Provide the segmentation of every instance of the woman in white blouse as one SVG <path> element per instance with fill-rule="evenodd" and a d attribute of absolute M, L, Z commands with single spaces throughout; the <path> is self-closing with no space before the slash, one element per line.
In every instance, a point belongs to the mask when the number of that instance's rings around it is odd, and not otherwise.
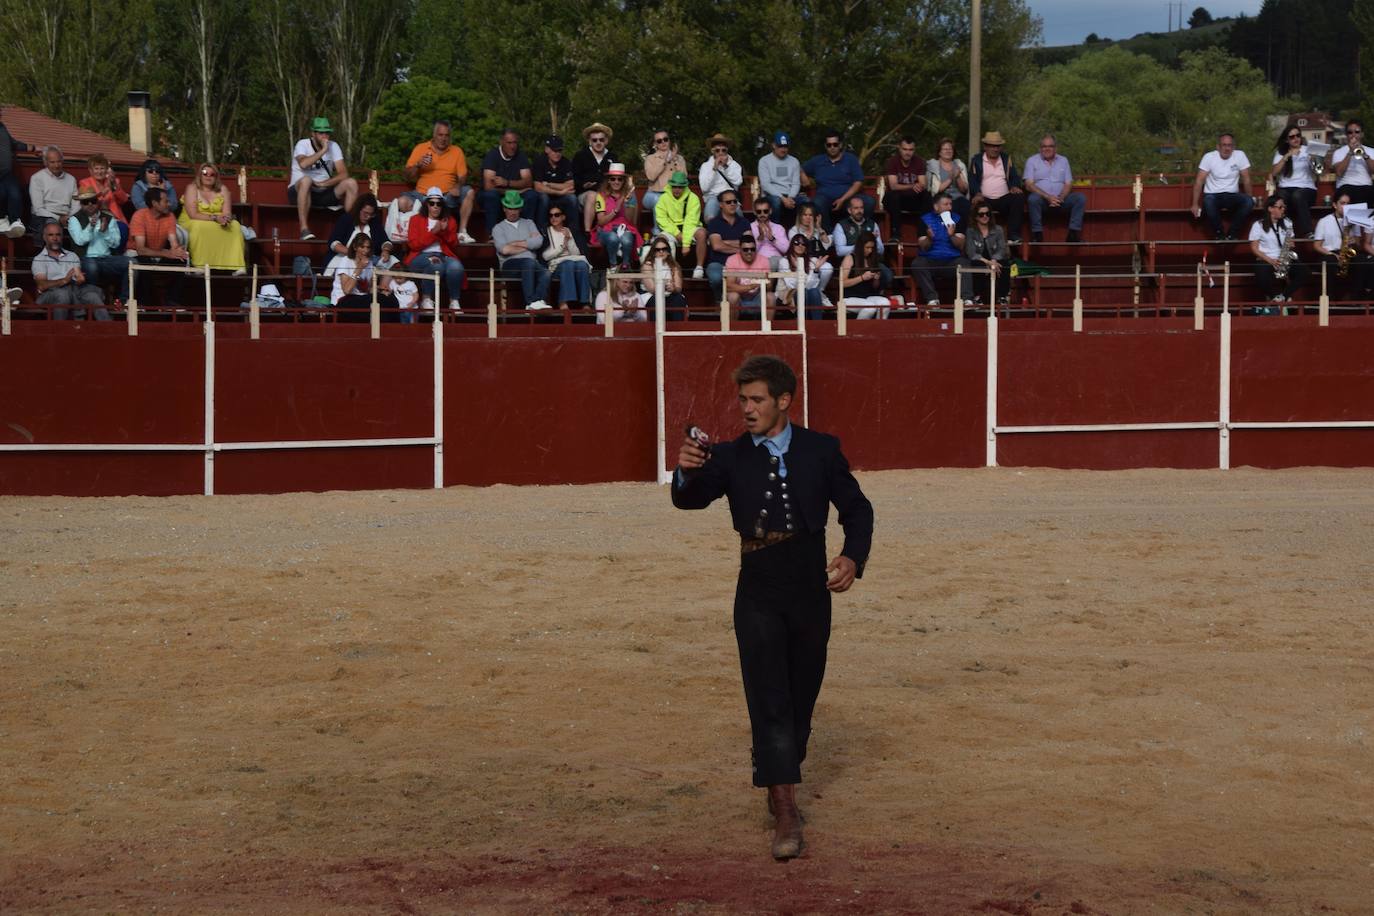
<path fill-rule="evenodd" d="M 1286 278 L 1277 278 L 1276 271 L 1280 269 L 1286 247 L 1296 253 L 1296 240 L 1291 222 L 1285 217 L 1286 205 L 1280 194 L 1272 194 L 1265 201 L 1265 213 L 1251 226 L 1249 237 L 1252 252 L 1257 259 L 1255 276 L 1264 299 L 1279 303 L 1293 300 L 1307 276 L 1307 269 L 1294 258 L 1286 266 Z M 1279 307 L 1266 305 L 1253 311 L 1257 314 L 1275 314 Z M 1283 292 L 1275 292 L 1280 285 L 1284 287 Z"/>
<path fill-rule="evenodd" d="M 1316 177 L 1313 172 L 1312 160 L 1307 147 L 1307 141 L 1297 126 L 1289 124 L 1278 137 L 1271 170 L 1271 178 L 1275 181 L 1279 194 L 1285 202 L 1288 215 L 1298 236 L 1305 239 L 1310 238 L 1313 231 L 1311 213 L 1316 196 Z"/>
<path fill-rule="evenodd" d="M 548 224 L 548 242 L 541 254 L 558 286 L 560 308 L 567 310 L 572 307 L 584 308 L 590 304 L 590 267 L 568 224 L 567 214 L 560 203 L 551 203 L 547 214 Z"/>

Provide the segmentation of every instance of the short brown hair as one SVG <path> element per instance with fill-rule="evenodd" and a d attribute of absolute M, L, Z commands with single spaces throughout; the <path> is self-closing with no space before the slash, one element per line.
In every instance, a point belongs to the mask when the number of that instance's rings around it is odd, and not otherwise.
<path fill-rule="evenodd" d="M 791 367 L 779 357 L 774 355 L 755 355 L 746 359 L 733 373 L 733 380 L 738 387 L 757 381 L 766 382 L 770 396 L 776 399 L 784 393 L 795 396 L 797 381 L 795 374 Z"/>

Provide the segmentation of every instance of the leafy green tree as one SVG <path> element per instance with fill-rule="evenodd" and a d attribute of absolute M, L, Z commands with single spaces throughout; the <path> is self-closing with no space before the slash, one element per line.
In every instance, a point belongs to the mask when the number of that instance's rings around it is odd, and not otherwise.
<path fill-rule="evenodd" d="M 491 111 L 482 95 L 469 89 L 456 87 L 429 77 L 418 76 L 406 82 L 396 83 L 384 93 L 369 122 L 361 128 L 361 137 L 366 146 L 366 165 L 371 168 L 392 169 L 401 168 L 416 144 L 430 137 L 434 120 L 445 119 L 452 121 L 454 142 L 464 149 L 471 170 L 486 151 L 496 145 L 503 124 Z"/>
<path fill-rule="evenodd" d="M 1208 10 L 1203 7 L 1199 6 L 1192 13 L 1188 21 L 1189 28 L 1197 28 L 1214 22 L 1213 17 Z"/>

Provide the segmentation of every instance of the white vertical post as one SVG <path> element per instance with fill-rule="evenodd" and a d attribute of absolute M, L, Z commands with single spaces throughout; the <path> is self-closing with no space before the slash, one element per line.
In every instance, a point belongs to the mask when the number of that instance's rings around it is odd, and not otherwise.
<path fill-rule="evenodd" d="M 768 280 L 765 276 L 758 281 L 758 285 L 760 305 L 761 329 L 763 333 L 771 333 L 772 325 L 769 309 L 769 297 L 767 293 Z"/>
<path fill-rule="evenodd" d="M 1319 300 L 1319 327 L 1325 327 L 1329 326 L 1329 313 L 1330 302 L 1328 292 L 1328 262 L 1322 261 L 1322 291 Z"/>
<path fill-rule="evenodd" d="M 204 282 L 204 289 L 206 312 L 206 320 L 207 324 L 213 324 L 213 313 L 211 295 L 211 274 L 208 262 L 203 268 Z"/>
<path fill-rule="evenodd" d="M 844 266 L 842 262 L 841 266 L 836 319 L 837 325 L 836 332 L 839 337 L 847 336 L 847 311 L 846 302 L 848 271 Z"/>
<path fill-rule="evenodd" d="M 962 267 L 956 267 L 956 294 L 954 304 L 954 333 L 961 336 L 964 332 L 964 300 L 962 296 Z"/>
<path fill-rule="evenodd" d="M 1223 314 L 1229 314 L 1230 273 L 1230 261 L 1225 261 L 1223 267 Z"/>
<path fill-rule="evenodd" d="M 998 320 L 994 312 L 989 315 L 987 322 L 986 396 L 985 414 L 986 418 L 986 450 L 985 463 L 987 467 L 997 467 L 997 440 L 996 436 L 997 416 L 998 364 Z"/>
<path fill-rule="evenodd" d="M 1229 311 L 1222 311 L 1220 324 L 1219 383 L 1219 468 L 1225 470 L 1230 468 L 1229 438 L 1231 417 L 1230 406 L 1231 342 L 1231 316 Z"/>
<path fill-rule="evenodd" d="M 1073 300 L 1073 332 L 1081 332 L 1083 328 L 1083 302 L 1081 296 L 1081 264 L 1075 264 L 1075 296 Z"/>
<path fill-rule="evenodd" d="M 128 269 L 128 281 L 130 294 L 125 306 L 127 327 L 129 336 L 138 336 L 138 302 L 136 296 L 134 261 L 131 257 Z"/>
<path fill-rule="evenodd" d="M 260 339 L 260 303 L 258 289 L 258 266 L 254 263 L 252 274 L 252 284 L 250 290 L 250 339 L 255 340 Z"/>
<path fill-rule="evenodd" d="M 207 496 L 214 495 L 214 457 L 215 425 L 215 327 L 212 320 L 207 319 L 203 327 L 205 351 L 204 364 L 204 426 L 203 493 Z"/>
<path fill-rule="evenodd" d="M 432 324 L 433 356 L 433 381 L 434 437 L 436 441 L 434 448 L 434 489 L 441 489 L 444 485 L 444 446 L 443 442 L 444 428 L 444 347 L 443 322 L 439 321 L 437 315 Z"/>
<path fill-rule="evenodd" d="M 381 334 L 380 323 L 380 309 L 378 297 L 378 287 L 377 278 L 374 274 L 373 281 L 370 285 L 370 327 L 371 339 L 380 339 Z"/>
<path fill-rule="evenodd" d="M 11 332 L 11 308 L 7 268 L 7 260 L 0 257 L 0 297 L 3 297 L 3 303 L 0 303 L 0 336 L 9 336 Z"/>
<path fill-rule="evenodd" d="M 796 266 L 796 280 L 797 286 L 795 300 L 798 329 L 805 337 L 806 306 L 805 273 L 806 257 L 803 255 L 803 260 Z M 805 418 L 802 425 L 806 425 Z"/>
<path fill-rule="evenodd" d="M 662 282 L 656 279 L 655 290 L 655 349 L 656 371 L 656 421 L 657 441 L 655 457 L 655 464 L 658 483 L 664 484 L 669 482 L 669 476 L 666 466 L 666 426 L 664 353 L 665 315 L 664 292 Z M 608 300 L 608 311 L 611 304 Z"/>
<path fill-rule="evenodd" d="M 1202 266 L 1199 262 L 1196 272 L 1196 291 L 1194 301 L 1194 329 L 1198 331 L 1203 330 L 1204 324 L 1204 300 L 1202 290 Z"/>
<path fill-rule="evenodd" d="M 488 328 L 488 339 L 497 339 L 497 315 L 495 273 L 495 269 L 489 269 L 489 275 Z M 437 271 L 436 273 L 436 290 L 437 288 Z"/>
<path fill-rule="evenodd" d="M 613 267 L 608 269 L 606 277 L 606 286 L 607 300 L 603 318 L 604 337 L 609 338 L 614 338 L 615 306 L 616 301 L 615 296 L 616 271 Z"/>
<path fill-rule="evenodd" d="M 730 328 L 730 319 L 728 297 L 728 279 L 722 272 L 722 288 L 720 304 L 720 313 L 721 333 L 729 332 Z"/>

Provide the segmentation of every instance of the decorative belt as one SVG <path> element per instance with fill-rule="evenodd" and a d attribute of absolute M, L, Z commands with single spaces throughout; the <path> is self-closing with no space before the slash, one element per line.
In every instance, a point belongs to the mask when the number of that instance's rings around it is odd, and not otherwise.
<path fill-rule="evenodd" d="M 778 531 L 770 531 L 765 533 L 763 537 L 741 537 L 741 555 L 746 554 L 785 541 L 794 537 L 796 532 Z"/>

